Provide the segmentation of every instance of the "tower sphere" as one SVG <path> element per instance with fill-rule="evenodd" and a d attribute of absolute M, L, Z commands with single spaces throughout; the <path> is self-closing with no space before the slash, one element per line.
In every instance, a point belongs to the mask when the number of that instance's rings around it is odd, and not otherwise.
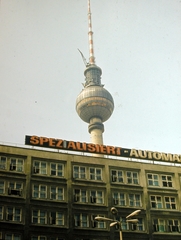
<path fill-rule="evenodd" d="M 113 111 L 114 107 L 114 102 L 112 97 L 110 93 L 105 89 L 103 87 L 100 83 L 99 77 L 100 78 L 101 73 L 100 68 L 95 65 L 94 66 L 90 66 L 86 69 L 84 73 L 86 77 L 86 82 L 85 87 L 80 93 L 77 98 L 76 103 L 76 110 L 78 114 L 82 120 L 88 123 L 90 123 L 90 119 L 95 117 L 101 119 L 102 123 L 109 119 Z"/>

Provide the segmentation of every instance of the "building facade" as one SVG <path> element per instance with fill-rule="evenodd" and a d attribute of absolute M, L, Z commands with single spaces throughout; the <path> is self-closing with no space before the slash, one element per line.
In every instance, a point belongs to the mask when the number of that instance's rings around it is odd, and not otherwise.
<path fill-rule="evenodd" d="M 117 207 L 119 214 L 119 219 L 122 223 L 123 239 L 127 239 L 158 240 L 162 239 L 173 240 L 181 240 L 181 208 L 180 204 L 181 200 L 181 173 L 179 164 L 166 165 L 149 163 L 122 158 L 116 159 L 112 158 L 88 156 L 72 153 L 64 153 L 57 150 L 53 151 L 31 147 L 16 147 L 4 145 L 0 145 L 0 239 L 13 240 L 108 240 L 119 239 L 119 230 L 113 227 L 109 228 L 109 223 L 95 221 L 95 216 L 113 217 L 110 211 L 111 207 Z M 137 217 L 139 221 L 137 225 L 126 223 L 125 217 L 138 208 L 142 211 Z"/>

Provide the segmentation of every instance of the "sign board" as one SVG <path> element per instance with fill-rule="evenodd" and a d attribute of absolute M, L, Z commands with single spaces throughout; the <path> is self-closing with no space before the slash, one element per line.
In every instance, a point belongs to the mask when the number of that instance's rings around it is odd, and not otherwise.
<path fill-rule="evenodd" d="M 27 136 L 26 134 L 25 139 L 25 144 L 28 145 L 47 148 L 52 148 L 62 150 L 75 151 L 91 153 L 95 154 L 99 154 L 116 156 L 129 158 L 133 158 L 151 160 L 163 161 L 174 162 L 181 162 L 181 155 L 167 153 L 148 151 L 142 150 L 130 149 L 119 147 L 103 145 L 81 142 L 67 141 L 67 140 L 51 138 L 35 136 Z"/>

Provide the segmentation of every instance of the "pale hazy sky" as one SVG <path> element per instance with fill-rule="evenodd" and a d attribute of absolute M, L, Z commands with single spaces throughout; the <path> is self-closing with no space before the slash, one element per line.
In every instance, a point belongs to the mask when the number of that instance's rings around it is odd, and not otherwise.
<path fill-rule="evenodd" d="M 102 82 L 114 98 L 115 107 L 112 117 L 105 123 L 104 144 L 122 147 L 181 154 L 181 0 L 91 0 L 91 4 L 96 62 L 103 72 Z M 75 106 L 76 97 L 83 88 L 81 84 L 85 81 L 83 74 L 85 67 L 77 48 L 79 48 L 88 60 L 88 47 L 87 0 L 0 0 L 0 141 L 4 143 L 13 143 L 24 144 L 24 135 L 34 135 L 58 138 L 75 141 L 90 142 L 90 137 L 87 130 L 88 125 L 81 120 L 76 113 Z"/>

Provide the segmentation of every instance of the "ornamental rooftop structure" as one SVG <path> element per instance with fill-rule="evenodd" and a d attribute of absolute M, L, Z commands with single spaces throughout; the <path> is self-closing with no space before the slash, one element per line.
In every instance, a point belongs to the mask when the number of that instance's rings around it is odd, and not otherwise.
<path fill-rule="evenodd" d="M 89 30 L 88 34 L 89 38 L 89 52 L 90 56 L 89 59 L 89 63 L 86 64 L 86 68 L 84 72 L 85 77 L 85 81 L 84 88 L 78 96 L 76 102 L 76 110 L 81 119 L 89 124 L 88 130 L 91 135 L 91 142 L 97 144 L 103 144 L 103 139 L 102 134 L 104 131 L 104 127 L 103 122 L 109 119 L 112 114 L 114 107 L 114 103 L 113 99 L 111 95 L 104 87 L 101 83 L 101 78 L 102 70 L 95 63 L 94 51 L 93 44 L 93 37 L 91 17 L 90 4 L 90 0 L 88 2 L 88 16 Z"/>

